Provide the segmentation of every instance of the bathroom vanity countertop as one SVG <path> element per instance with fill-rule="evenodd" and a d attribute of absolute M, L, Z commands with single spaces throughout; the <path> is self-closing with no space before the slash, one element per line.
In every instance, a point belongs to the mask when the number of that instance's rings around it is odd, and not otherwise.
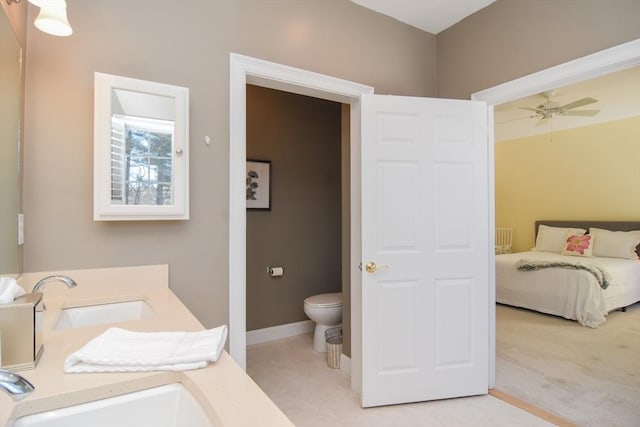
<path fill-rule="evenodd" d="M 36 369 L 18 372 L 35 385 L 35 392 L 16 403 L 5 393 L 0 393 L 0 426 L 11 426 L 13 420 L 21 416 L 176 382 L 181 382 L 201 404 L 216 426 L 294 426 L 282 412 L 224 350 L 216 362 L 203 369 L 179 372 L 93 373 L 65 374 L 63 368 L 65 358 L 110 327 L 116 326 L 131 330 L 144 332 L 165 331 L 198 331 L 204 329 L 200 323 L 166 285 L 166 278 L 162 280 L 163 272 L 159 270 L 160 284 L 149 285 L 150 281 L 138 282 L 147 284 L 133 288 L 124 284 L 104 286 L 108 279 L 96 281 L 97 286 L 90 286 L 91 281 L 77 279 L 72 272 L 68 274 L 81 284 L 70 290 L 61 285 L 60 290 L 44 292 L 45 310 L 43 333 L 44 351 Z M 62 308 L 112 302 L 129 301 L 143 298 L 154 310 L 154 318 L 71 329 L 52 330 Z M 24 288 L 31 289 L 28 277 Z"/>

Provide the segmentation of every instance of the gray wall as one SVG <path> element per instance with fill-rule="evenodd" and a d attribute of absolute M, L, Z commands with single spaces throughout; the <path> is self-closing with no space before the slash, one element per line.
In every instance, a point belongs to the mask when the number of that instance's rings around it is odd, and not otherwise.
<path fill-rule="evenodd" d="M 472 93 L 629 41 L 640 38 L 640 0 L 497 0 L 496 2 L 437 35 L 438 97 L 468 99 Z"/>
<path fill-rule="evenodd" d="M 306 297 L 320 293 L 341 292 L 341 104 L 309 97 L 248 85 L 247 90 L 247 158 L 271 161 L 272 171 L 271 211 L 247 210 L 247 330 L 251 330 L 295 322 L 307 319 L 303 311 L 303 301 Z M 285 275 L 271 278 L 266 272 L 266 266 L 285 266 Z"/>
<path fill-rule="evenodd" d="M 0 103 L 1 117 L 0 132 L 2 136 L 2 172 L 0 172 L 0 193 L 3 197 L 0 222 L 1 247 L 0 274 L 19 274 L 23 272 L 24 245 L 17 245 L 17 212 L 23 212 L 23 181 L 24 159 L 23 153 L 25 72 L 26 56 L 26 38 L 27 2 L 6 4 L 6 2 L 0 2 L 4 16 L 0 16 L 3 36 L 0 48 L 2 61 L 0 76 L 3 85 Z M 19 126 L 21 139 L 19 149 L 16 143 L 16 133 Z M 18 57 L 23 63 L 18 74 Z M 16 46 L 13 39 L 17 40 Z"/>
<path fill-rule="evenodd" d="M 341 114 L 342 119 L 341 138 L 341 162 L 342 166 L 341 193 L 341 225 L 342 235 L 341 239 L 342 257 L 343 324 L 343 353 L 351 358 L 351 276 L 351 270 L 349 267 L 351 264 L 351 208 L 350 204 L 351 200 L 350 160 L 350 125 L 351 121 L 349 105 L 343 103 Z"/>
<path fill-rule="evenodd" d="M 21 72 L 19 67 L 20 57 L 20 47 L 9 21 L 0 10 L 0 77 L 0 194 L 2 198 L 0 205 L 0 274 L 19 274 L 22 270 L 22 252 L 17 243 L 17 215 L 20 211 L 19 153 L 17 139 L 22 121 L 21 117 L 22 105 L 21 99 L 22 93 Z"/>
<path fill-rule="evenodd" d="M 379 93 L 426 96 L 435 96 L 435 37 L 346 1 L 256 0 L 236 1 L 68 0 L 68 14 L 75 33 L 69 38 L 51 37 L 28 25 L 27 104 L 25 138 L 25 272 L 165 263 L 170 265 L 170 287 L 206 327 L 228 322 L 229 51 L 307 69 L 373 86 Z M 98 71 L 190 87 L 190 147 L 191 219 L 187 221 L 97 223 L 92 220 L 93 73 Z M 212 137 L 209 147 L 204 142 L 205 135 Z"/>

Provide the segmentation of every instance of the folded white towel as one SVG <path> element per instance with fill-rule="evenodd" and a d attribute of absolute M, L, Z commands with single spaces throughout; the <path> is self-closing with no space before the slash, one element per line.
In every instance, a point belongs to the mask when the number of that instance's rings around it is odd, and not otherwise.
<path fill-rule="evenodd" d="M 15 278 L 9 277 L 0 277 L 0 304 L 9 304 L 13 302 L 15 298 L 25 295 L 25 292 L 23 288 L 17 284 Z"/>
<path fill-rule="evenodd" d="M 111 328 L 89 342 L 79 350 L 67 357 L 64 366 L 65 372 L 70 373 L 93 372 L 129 372 L 152 371 L 180 371 L 203 368 L 210 362 L 214 362 L 218 359 L 226 340 L 228 327 L 224 325 L 217 328 L 196 332 L 165 332 L 147 333 L 130 331 L 118 328 Z"/>

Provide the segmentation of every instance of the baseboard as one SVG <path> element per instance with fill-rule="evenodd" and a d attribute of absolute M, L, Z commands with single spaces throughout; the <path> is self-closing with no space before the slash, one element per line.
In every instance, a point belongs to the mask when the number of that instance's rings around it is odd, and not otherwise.
<path fill-rule="evenodd" d="M 304 334 L 313 332 L 315 326 L 313 321 L 309 320 L 286 324 L 246 332 L 246 345 L 252 345 L 267 342 L 280 339 Z"/>
<path fill-rule="evenodd" d="M 340 364 L 340 370 L 348 374 L 350 374 L 351 370 L 351 359 L 343 353 L 342 355 L 341 353 Z"/>

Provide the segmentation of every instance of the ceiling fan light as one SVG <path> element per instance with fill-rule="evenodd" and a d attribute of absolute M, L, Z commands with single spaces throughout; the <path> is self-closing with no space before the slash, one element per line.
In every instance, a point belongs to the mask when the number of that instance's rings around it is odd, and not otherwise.
<path fill-rule="evenodd" d="M 46 33 L 57 36 L 70 36 L 73 32 L 68 20 L 66 10 L 66 2 L 54 0 L 55 1 L 37 0 L 37 2 L 41 7 L 40 12 L 33 24 L 40 30 Z"/>

